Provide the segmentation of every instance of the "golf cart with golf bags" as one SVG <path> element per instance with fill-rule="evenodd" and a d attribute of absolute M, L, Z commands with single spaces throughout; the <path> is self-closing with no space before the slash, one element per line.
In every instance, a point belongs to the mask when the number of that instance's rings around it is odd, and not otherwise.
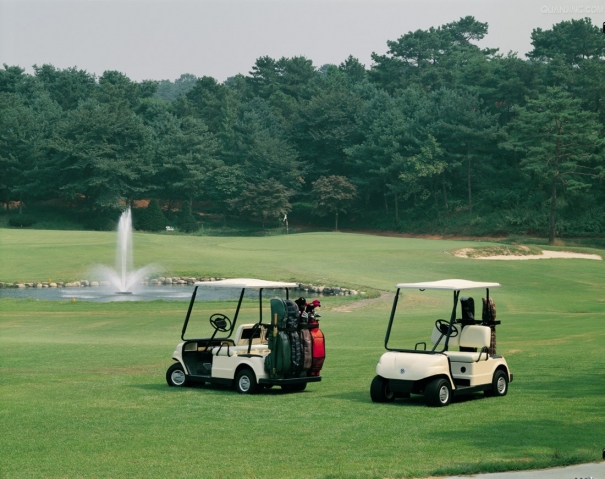
<path fill-rule="evenodd" d="M 382 355 L 376 367 L 377 376 L 372 381 L 370 390 L 372 402 L 391 402 L 398 398 L 409 398 L 411 394 L 422 394 L 429 406 L 446 407 L 455 395 L 481 391 L 487 396 L 505 396 L 513 377 L 504 358 L 496 353 L 496 326 L 501 322 L 496 320 L 496 309 L 489 289 L 500 287 L 499 283 L 476 282 L 458 279 L 450 279 L 431 282 L 398 284 L 385 337 L 385 348 L 387 352 Z M 417 342 L 413 349 L 399 349 L 388 346 L 401 289 L 430 290 L 443 290 L 453 292 L 453 308 L 449 320 L 439 319 L 435 322 L 430 338 L 431 347 L 426 342 Z M 475 319 L 474 298 L 460 298 L 461 290 L 485 289 L 487 295 L 483 299 L 482 319 Z M 457 308 L 460 303 L 462 313 L 458 317 Z"/>
<path fill-rule="evenodd" d="M 321 381 L 320 371 L 325 357 L 325 347 L 323 334 L 316 319 L 315 307 L 321 304 L 317 301 L 308 305 L 303 297 L 295 302 L 289 299 L 289 289 L 298 287 L 296 283 L 277 282 L 243 278 L 196 283 L 182 329 L 181 340 L 171 358 L 176 362 L 167 370 L 166 379 L 169 386 L 180 387 L 195 383 L 212 383 L 233 386 L 240 394 L 252 394 L 265 387 L 280 386 L 285 391 L 303 391 L 308 383 Z M 201 323 L 201 314 L 195 309 L 197 292 L 201 288 L 234 288 L 239 294 L 236 310 L 231 318 L 222 313 L 214 313 L 207 318 L 213 331 L 210 337 L 186 337 L 188 328 L 198 330 L 192 323 Z M 258 322 L 236 326 L 246 290 L 258 291 L 259 313 Z M 276 290 L 285 290 L 285 299 L 277 298 L 270 299 L 271 314 L 267 321 L 263 316 L 263 293 L 265 289 Z"/>

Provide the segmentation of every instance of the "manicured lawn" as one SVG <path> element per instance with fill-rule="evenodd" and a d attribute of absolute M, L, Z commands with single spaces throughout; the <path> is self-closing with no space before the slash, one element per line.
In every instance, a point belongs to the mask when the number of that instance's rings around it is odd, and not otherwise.
<path fill-rule="evenodd" d="M 0 413 L 2 417 L 0 477 L 147 477 L 270 478 L 274 477 L 351 478 L 413 477 L 541 467 L 599 460 L 605 441 L 604 392 L 605 344 L 603 262 L 582 260 L 484 261 L 457 258 L 443 252 L 472 244 L 468 242 L 416 240 L 341 234 L 312 234 L 262 238 L 212 238 L 135 235 L 135 258 L 139 266 L 159 258 L 170 272 L 310 281 L 392 291 L 396 282 L 453 278 L 499 281 L 503 289 L 492 291 L 499 312 L 498 351 L 506 357 L 516 378 L 505 398 L 485 398 L 479 393 L 440 409 L 428 408 L 419 396 L 385 405 L 370 402 L 369 387 L 383 344 L 390 300 L 359 308 L 351 307 L 351 298 L 322 299 L 322 328 L 326 336 L 327 357 L 321 383 L 311 384 L 304 393 L 284 394 L 277 388 L 255 396 L 242 396 L 227 388 L 214 386 L 177 389 L 166 386 L 164 375 L 179 336 L 187 304 L 162 302 L 103 304 L 0 300 Z M 113 264 L 114 236 L 101 233 L 1 230 L 2 280 L 77 279 L 95 261 Z M 447 316 L 452 301 L 449 293 L 408 292 L 400 303 L 401 319 L 394 338 L 408 344 L 428 339 L 434 320 Z M 232 304 L 214 303 L 209 310 L 231 313 Z M 254 304 L 241 319 L 254 317 Z M 332 311 L 341 304 L 351 312 Z"/>

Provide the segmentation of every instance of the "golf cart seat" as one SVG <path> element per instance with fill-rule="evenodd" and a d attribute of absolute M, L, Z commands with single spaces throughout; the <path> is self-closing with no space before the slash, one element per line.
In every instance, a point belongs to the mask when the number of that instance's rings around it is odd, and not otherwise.
<path fill-rule="evenodd" d="M 490 344 L 491 335 L 491 331 L 488 326 L 474 325 L 470 325 L 464 327 L 459 335 L 459 347 L 470 348 L 477 348 L 478 352 L 456 351 L 445 351 L 444 353 L 449 357 L 452 362 L 463 362 L 470 363 L 479 361 L 483 357 L 484 361 L 488 359 L 488 355 L 486 351 Z"/>
<path fill-rule="evenodd" d="M 237 332 L 235 336 L 237 340 L 237 346 L 247 346 L 251 340 L 251 345 L 257 345 L 261 344 L 265 345 L 268 344 L 266 336 L 267 332 L 267 328 L 264 324 L 259 327 L 255 327 L 258 325 L 250 324 L 240 325 Z"/>

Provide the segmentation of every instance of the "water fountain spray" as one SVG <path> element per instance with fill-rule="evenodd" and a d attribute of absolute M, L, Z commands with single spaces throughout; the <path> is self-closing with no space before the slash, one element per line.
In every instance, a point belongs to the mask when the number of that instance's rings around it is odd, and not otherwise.
<path fill-rule="evenodd" d="M 116 270 L 104 266 L 100 267 L 103 276 L 117 289 L 116 294 L 133 294 L 133 290 L 143 277 L 151 272 L 156 268 L 151 264 L 137 270 L 133 270 L 132 235 L 132 226 L 131 209 L 129 208 L 122 213 L 119 220 L 118 227 L 116 258 Z"/>

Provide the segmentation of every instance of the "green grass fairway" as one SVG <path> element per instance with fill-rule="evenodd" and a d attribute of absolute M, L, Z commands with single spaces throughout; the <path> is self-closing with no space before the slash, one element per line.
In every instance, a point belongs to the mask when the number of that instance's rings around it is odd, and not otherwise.
<path fill-rule="evenodd" d="M 506 357 L 515 377 L 506 398 L 484 398 L 481 393 L 458 400 L 446 408 L 427 408 L 420 396 L 383 405 L 370 402 L 369 389 L 383 345 L 390 304 L 389 298 L 353 308 L 353 298 L 323 298 L 321 327 L 326 336 L 327 357 L 321 383 L 310 384 L 305 392 L 285 395 L 278 388 L 253 396 L 243 396 L 223 387 L 168 388 L 164 377 L 179 338 L 187 304 L 158 301 L 139 303 L 85 303 L 0 300 L 0 410 L 3 432 L 0 436 L 0 478 L 132 477 L 259 478 L 395 478 L 499 471 L 598 461 L 605 446 L 605 329 L 602 324 L 605 309 L 604 262 L 584 260 L 488 261 L 456 258 L 445 251 L 483 243 L 421 240 L 327 233 L 261 238 L 215 238 L 136 234 L 135 257 L 137 265 L 159 260 L 170 273 L 288 279 L 393 291 L 396 282 L 459 278 L 500 282 L 504 287 L 492 291 L 498 310 L 498 352 Z M 0 254 L 2 268 L 0 280 L 78 279 L 94 262 L 113 264 L 115 235 L 105 233 L 1 230 Z M 393 340 L 406 346 L 428 338 L 434 321 L 447 316 L 452 303 L 450 293 L 412 291 L 404 295 Z M 232 313 L 233 303 L 211 303 L 207 311 Z M 256 305 L 249 302 L 242 320 L 253 317 Z M 475 292 L 476 303 L 483 292 Z"/>

